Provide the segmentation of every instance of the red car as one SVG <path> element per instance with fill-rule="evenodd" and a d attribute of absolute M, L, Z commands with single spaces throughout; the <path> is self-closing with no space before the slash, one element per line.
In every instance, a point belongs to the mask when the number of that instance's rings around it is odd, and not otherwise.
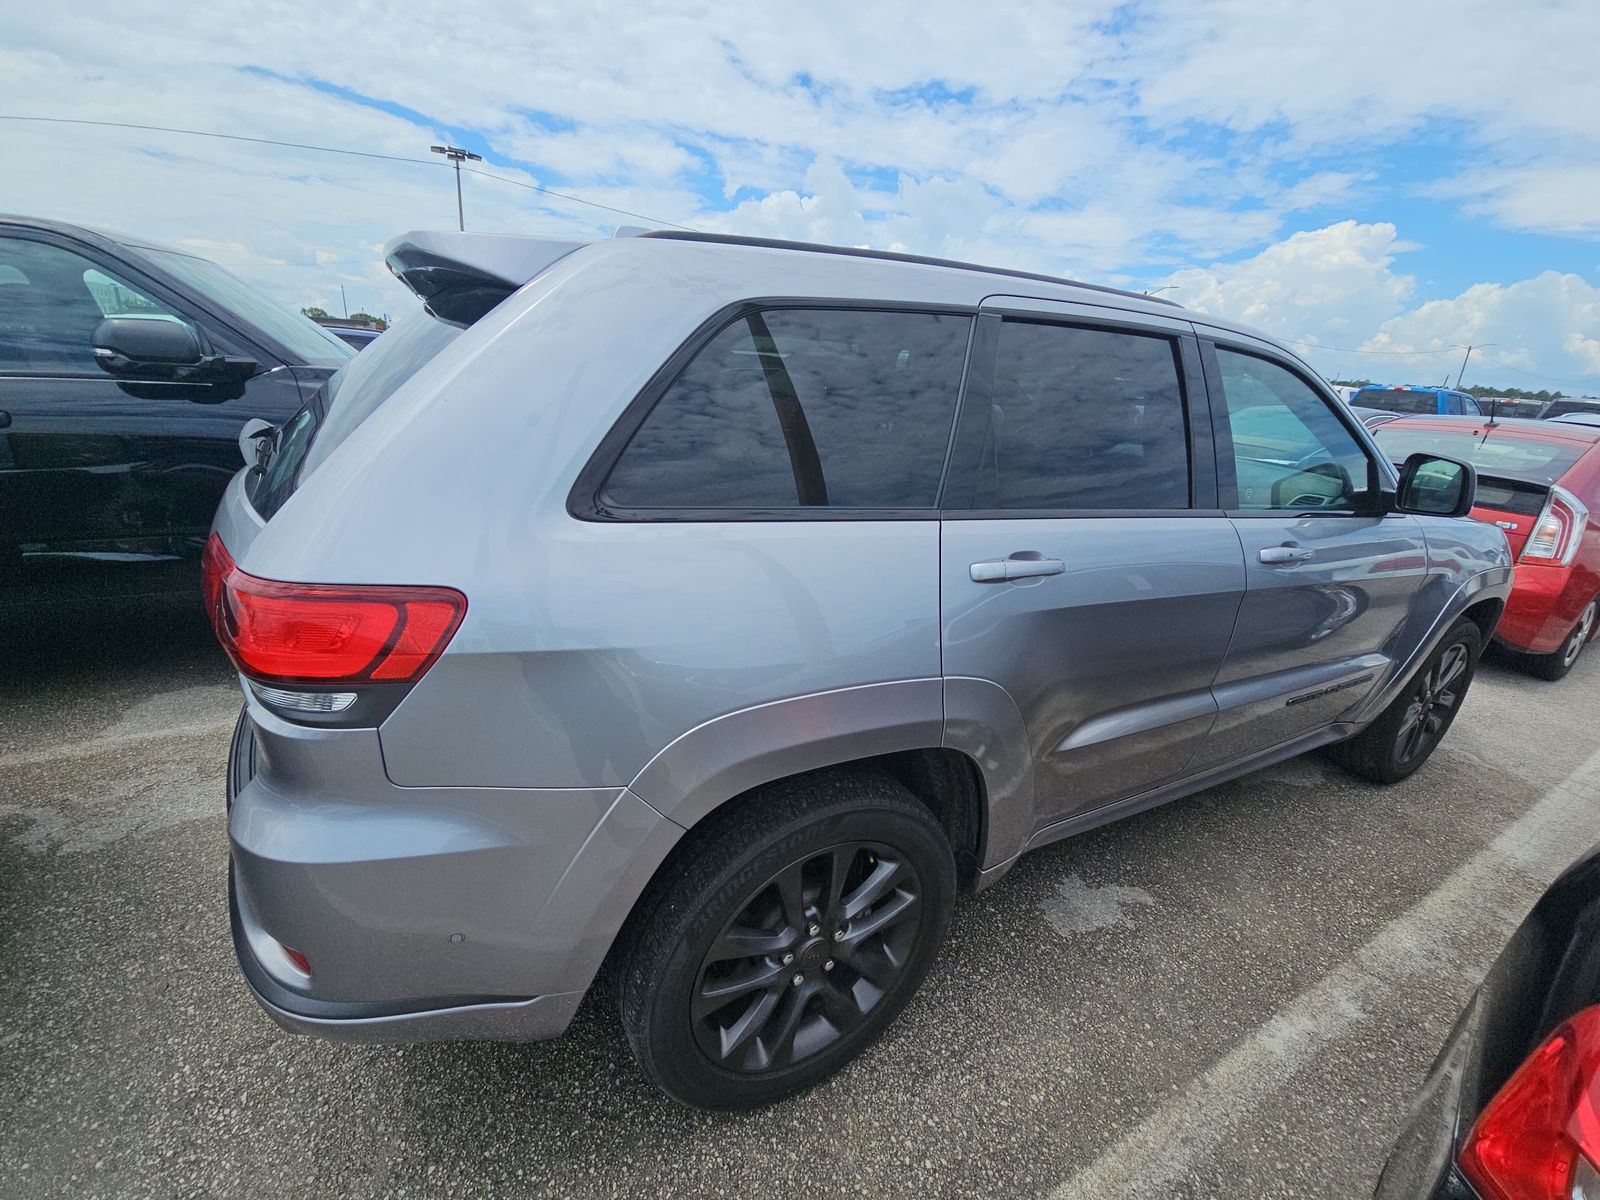
<path fill-rule="evenodd" d="M 1372 435 L 1390 459 L 1399 463 L 1418 450 L 1471 462 L 1479 473 L 1474 518 L 1503 528 L 1516 561 L 1514 588 L 1495 638 L 1522 655 L 1530 672 L 1553 681 L 1567 674 L 1594 633 L 1600 605 L 1600 530 L 1588 518 L 1600 501 L 1600 429 L 1524 419 L 1489 420 L 1482 417 L 1406 417 L 1377 426 Z"/>

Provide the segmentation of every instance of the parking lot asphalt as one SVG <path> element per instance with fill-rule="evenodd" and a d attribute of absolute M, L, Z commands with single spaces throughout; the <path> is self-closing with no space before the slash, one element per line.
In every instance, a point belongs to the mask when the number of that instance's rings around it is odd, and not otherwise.
<path fill-rule="evenodd" d="M 0 1193 L 9 1196 L 1055 1196 L 1367 1196 L 1412 1092 L 1477 979 L 1538 893 L 1593 839 L 1600 808 L 1600 653 L 1591 653 L 1562 684 L 1546 684 L 1486 660 L 1454 731 L 1418 776 L 1387 790 L 1355 780 L 1321 757 L 1305 757 L 1033 854 L 989 892 L 962 898 L 949 942 L 921 993 L 880 1045 L 826 1086 L 765 1111 L 732 1116 L 691 1113 L 657 1097 L 633 1066 L 615 1019 L 592 1003 L 565 1039 L 540 1045 L 341 1046 L 280 1033 L 244 991 L 228 940 L 222 774 L 238 688 L 199 621 L 181 616 L 96 624 L 67 620 L 12 641 L 0 680 Z"/>

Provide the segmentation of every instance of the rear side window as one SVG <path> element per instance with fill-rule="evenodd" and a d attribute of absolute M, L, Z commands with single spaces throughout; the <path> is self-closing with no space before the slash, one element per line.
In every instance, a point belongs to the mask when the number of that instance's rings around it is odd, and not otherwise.
<path fill-rule="evenodd" d="M 936 505 L 972 318 L 945 314 L 853 310 L 779 309 L 741 315 L 713 338 L 668 387 L 628 443 L 601 489 L 607 505 L 624 509 L 930 508 Z"/>
<path fill-rule="evenodd" d="M 991 445 L 986 450 L 973 505 L 978 508 L 1059 510 L 1184 509 L 1190 506 L 1190 472 L 1187 429 L 1176 344 L 1162 336 L 1006 320 L 1000 332 L 991 415 Z"/>

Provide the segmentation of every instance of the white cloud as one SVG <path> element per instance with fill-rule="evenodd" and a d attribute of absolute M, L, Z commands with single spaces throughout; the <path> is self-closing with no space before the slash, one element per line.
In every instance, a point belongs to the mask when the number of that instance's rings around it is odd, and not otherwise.
<path fill-rule="evenodd" d="M 1345 222 L 1289 237 L 1242 261 L 1174 272 L 1172 298 L 1191 308 L 1245 322 L 1296 345 L 1296 349 L 1329 377 L 1363 377 L 1385 382 L 1439 382 L 1448 374 L 1453 380 L 1467 344 L 1484 348 L 1469 364 L 1464 382 L 1600 393 L 1600 291 L 1578 276 L 1551 271 L 1508 285 L 1476 284 L 1452 298 L 1415 303 L 1416 279 L 1396 269 L 1397 256 L 1416 247 L 1401 240 L 1394 225 Z"/>
<path fill-rule="evenodd" d="M 427 144 L 457 134 L 484 138 L 497 155 L 538 167 L 493 166 L 496 172 L 660 219 L 705 228 L 903 249 L 1140 285 L 1177 269 L 1182 302 L 1239 306 L 1248 319 L 1326 344 L 1357 345 L 1418 301 L 1393 227 L 1351 221 L 1284 238 L 1286 227 L 1418 186 L 1391 173 L 1380 153 L 1419 133 L 1446 135 L 1464 152 L 1447 177 L 1423 180 L 1430 195 L 1504 227 L 1600 239 L 1592 196 L 1600 192 L 1600 78 L 1577 48 L 1600 40 L 1600 5 L 1529 7 L 1484 0 L 1352 0 L 1344 6 L 1263 5 L 1255 0 L 1098 0 L 975 5 L 966 0 L 871 5 L 833 0 L 785 9 L 781 19 L 751 20 L 747 9 L 692 0 L 640 7 L 606 1 L 555 7 L 489 0 L 451 7 L 220 0 L 186 9 L 181 22 L 154 0 L 101 1 L 63 11 L 14 6 L 0 22 L 0 112 L 143 122 L 427 158 Z M 11 167 L 0 206 L 197 244 L 287 302 L 335 308 L 340 282 L 360 308 L 406 304 L 375 251 L 397 231 L 453 223 L 454 187 L 446 169 L 158 134 L 0 123 Z M 469 227 L 591 236 L 636 220 L 472 176 L 466 180 Z M 1562 341 L 1538 368 L 1560 372 L 1582 358 Z"/>

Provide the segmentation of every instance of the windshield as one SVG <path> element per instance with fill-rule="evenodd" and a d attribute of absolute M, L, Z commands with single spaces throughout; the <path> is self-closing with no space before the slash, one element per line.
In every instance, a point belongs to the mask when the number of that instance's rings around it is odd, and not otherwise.
<path fill-rule="evenodd" d="M 1537 440 L 1492 432 L 1481 436 L 1476 432 L 1405 428 L 1405 422 L 1380 425 L 1373 434 L 1380 447 L 1397 466 L 1413 453 L 1423 452 L 1470 462 L 1479 472 L 1507 478 L 1548 485 L 1554 483 L 1582 457 L 1589 445 Z"/>
<path fill-rule="evenodd" d="M 272 300 L 212 261 L 166 250 L 140 248 L 141 252 L 178 278 L 201 293 L 248 328 L 258 329 L 305 363 L 336 364 L 346 362 L 353 354 L 351 348 L 305 316 Z"/>

